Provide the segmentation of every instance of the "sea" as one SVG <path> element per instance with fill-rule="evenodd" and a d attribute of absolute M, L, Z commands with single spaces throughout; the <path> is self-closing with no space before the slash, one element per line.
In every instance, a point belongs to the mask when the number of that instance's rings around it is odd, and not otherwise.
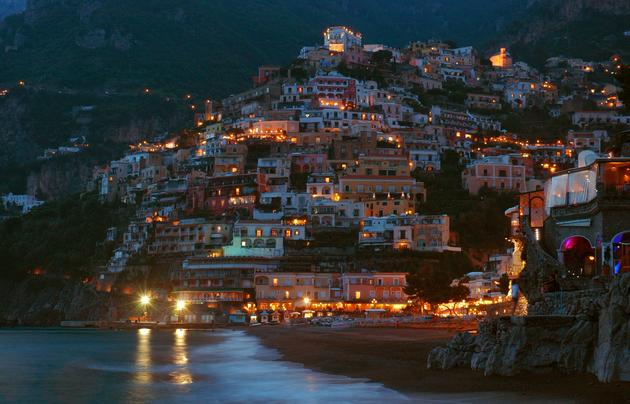
<path fill-rule="evenodd" d="M 415 401 L 400 393 L 369 381 L 311 371 L 299 364 L 283 361 L 277 351 L 264 347 L 257 338 L 239 330 L 219 330 L 211 331 L 138 329 L 133 330 L 63 329 L 43 329 L 11 328 L 0 330 L 0 403 L 40 403 L 235 403 L 388 403 Z"/>

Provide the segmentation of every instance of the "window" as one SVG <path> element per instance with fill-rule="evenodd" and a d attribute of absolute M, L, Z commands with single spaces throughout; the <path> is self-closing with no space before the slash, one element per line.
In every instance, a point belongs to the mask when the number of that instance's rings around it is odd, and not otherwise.
<path fill-rule="evenodd" d="M 292 233 L 291 230 L 292 229 L 286 229 L 284 233 L 286 238 L 290 238 Z"/>
<path fill-rule="evenodd" d="M 295 230 L 294 231 L 294 236 L 298 236 L 300 235 L 300 231 L 297 229 Z"/>
<path fill-rule="evenodd" d="M 499 170 L 499 177 L 504 177 L 508 176 L 506 174 L 506 170 Z"/>
<path fill-rule="evenodd" d="M 271 229 L 271 237 L 277 237 L 278 235 L 278 229 Z"/>
<path fill-rule="evenodd" d="M 394 278 L 393 283 L 394 286 L 399 286 L 400 282 L 400 279 L 398 278 Z"/>
<path fill-rule="evenodd" d="M 262 229 L 258 228 L 255 231 L 256 238 L 257 237 L 262 237 L 262 233 L 263 233 Z"/>
<path fill-rule="evenodd" d="M 359 291 L 355 291 L 355 300 L 360 300 L 361 298 L 361 292 Z"/>

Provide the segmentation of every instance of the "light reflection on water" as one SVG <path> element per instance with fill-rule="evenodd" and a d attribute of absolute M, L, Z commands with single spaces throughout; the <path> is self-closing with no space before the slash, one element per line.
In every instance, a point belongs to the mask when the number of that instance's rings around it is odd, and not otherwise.
<path fill-rule="evenodd" d="M 407 401 L 407 397 L 374 383 L 311 371 L 299 365 L 279 360 L 279 353 L 262 346 L 257 338 L 248 335 L 242 331 L 201 331 L 140 329 L 136 331 L 60 330 L 0 330 L 0 402 L 11 401 L 31 402 L 40 401 L 107 402 L 246 402 L 250 403 L 295 402 L 306 403 L 332 401 L 336 403 L 351 402 L 394 402 Z"/>
<path fill-rule="evenodd" d="M 173 355 L 174 363 L 177 367 L 177 369 L 170 373 L 171 379 L 172 382 L 179 385 L 185 385 L 193 382 L 193 377 L 187 367 L 188 362 L 186 340 L 186 330 L 182 329 L 177 329 L 175 332 L 175 340 L 173 346 Z"/>
<path fill-rule="evenodd" d="M 152 382 L 151 364 L 151 330 L 147 328 L 137 330 L 137 345 L 134 378 L 138 384 L 148 384 Z"/>

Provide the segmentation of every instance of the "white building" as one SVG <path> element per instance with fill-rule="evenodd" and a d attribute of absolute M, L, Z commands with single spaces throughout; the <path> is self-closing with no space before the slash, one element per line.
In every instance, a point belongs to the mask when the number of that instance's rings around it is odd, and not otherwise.
<path fill-rule="evenodd" d="M 334 26 L 326 29 L 324 33 L 324 44 L 327 49 L 334 52 L 345 52 L 349 47 L 362 45 L 362 34 L 358 32 L 355 32 L 344 26 Z"/>
<path fill-rule="evenodd" d="M 42 205 L 45 202 L 37 200 L 34 196 L 30 195 L 18 195 L 10 193 L 1 197 L 3 205 L 7 207 L 12 204 L 21 208 L 21 213 L 25 214 L 35 207 Z"/>

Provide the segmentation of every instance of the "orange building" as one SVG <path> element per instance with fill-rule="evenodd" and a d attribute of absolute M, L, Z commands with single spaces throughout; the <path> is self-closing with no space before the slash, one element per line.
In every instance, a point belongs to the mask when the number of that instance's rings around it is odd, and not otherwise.
<path fill-rule="evenodd" d="M 376 272 L 372 273 L 346 273 L 342 274 L 342 282 L 344 306 L 346 310 L 363 310 L 371 307 L 378 308 L 388 308 L 392 310 L 400 310 L 406 307 L 408 297 L 404 292 L 404 288 L 406 284 L 406 274 L 393 272 L 391 273 Z"/>
<path fill-rule="evenodd" d="M 396 194 L 414 197 L 418 194 L 424 195 L 424 191 L 423 184 L 419 183 L 411 176 L 409 161 L 407 157 L 390 156 L 362 156 L 351 166 L 346 168 L 345 172 L 340 177 L 339 182 L 340 193 L 343 198 L 359 198 L 372 197 L 376 194 L 389 194 L 390 197 Z"/>
<path fill-rule="evenodd" d="M 506 48 L 500 48 L 500 52 L 490 57 L 491 62 L 493 67 L 506 68 L 511 67 L 513 62 L 512 58 L 508 52 Z"/>

